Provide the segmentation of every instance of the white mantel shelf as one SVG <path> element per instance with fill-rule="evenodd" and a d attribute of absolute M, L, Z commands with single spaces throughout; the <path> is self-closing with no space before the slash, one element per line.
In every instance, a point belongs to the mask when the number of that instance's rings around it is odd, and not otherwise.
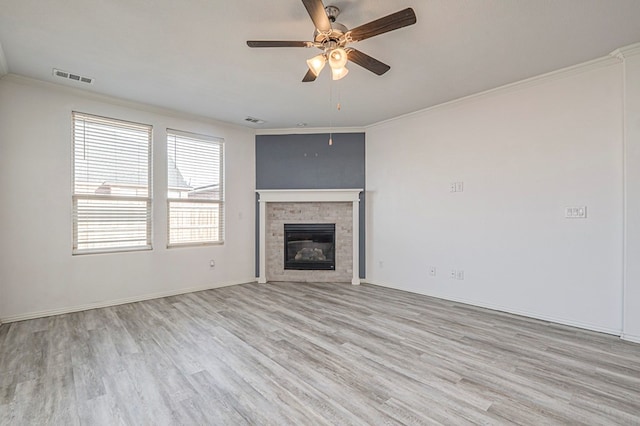
<path fill-rule="evenodd" d="M 260 222 L 259 236 L 260 240 L 260 248 L 259 263 L 260 275 L 258 278 L 258 283 L 266 283 L 266 203 L 301 202 L 352 202 L 352 230 L 353 246 L 352 285 L 360 285 L 359 256 L 359 195 L 364 189 L 316 189 L 312 190 L 304 189 L 291 189 L 289 190 L 258 190 L 260 206 L 259 218 Z"/>
<path fill-rule="evenodd" d="M 348 202 L 359 201 L 359 194 L 364 190 L 360 189 L 318 189 L 314 190 L 302 189 L 292 189 L 290 190 L 259 190 L 255 191 L 260 195 L 260 202 Z"/>

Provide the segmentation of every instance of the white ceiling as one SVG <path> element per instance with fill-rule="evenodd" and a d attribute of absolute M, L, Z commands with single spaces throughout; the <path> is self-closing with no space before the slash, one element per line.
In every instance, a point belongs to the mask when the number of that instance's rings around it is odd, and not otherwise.
<path fill-rule="evenodd" d="M 247 39 L 311 40 L 314 28 L 301 0 L 250 1 L 190 0 L 0 0 L 0 55 L 4 51 L 8 72 L 77 87 L 108 95 L 256 128 L 284 130 L 305 122 L 310 127 L 362 127 L 366 125 L 561 68 L 607 55 L 614 49 L 640 41 L 640 0 L 324 0 L 342 9 L 338 21 L 351 28 L 411 6 L 417 15 L 417 24 L 351 45 L 392 66 L 390 71 L 381 77 L 351 63 L 349 76 L 332 83 L 326 69 L 314 83 L 300 82 L 307 70 L 305 60 L 320 52 L 316 49 L 296 48 L 251 49 L 245 45 Z M 52 77 L 52 67 L 96 78 L 91 87 Z M 262 125 L 251 125 L 243 120 L 248 115 L 268 121 Z M 334 108 L 340 101 L 341 111 Z"/>

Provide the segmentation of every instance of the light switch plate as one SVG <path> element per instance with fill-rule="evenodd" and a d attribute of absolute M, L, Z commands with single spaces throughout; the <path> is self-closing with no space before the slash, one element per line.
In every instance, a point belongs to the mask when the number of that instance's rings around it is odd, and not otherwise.
<path fill-rule="evenodd" d="M 565 218 L 579 218 L 583 219 L 587 218 L 587 207 L 585 206 L 573 206 L 571 207 L 566 207 L 565 210 Z"/>
<path fill-rule="evenodd" d="M 450 192 L 463 192 L 464 188 L 464 186 L 463 182 L 459 182 L 461 181 L 457 182 L 451 182 L 450 185 Z"/>

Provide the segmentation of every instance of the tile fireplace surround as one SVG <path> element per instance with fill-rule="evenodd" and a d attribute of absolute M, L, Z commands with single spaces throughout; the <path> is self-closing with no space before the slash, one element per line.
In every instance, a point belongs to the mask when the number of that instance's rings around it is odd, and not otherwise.
<path fill-rule="evenodd" d="M 260 223 L 259 236 L 260 243 L 259 248 L 259 265 L 260 275 L 258 279 L 258 283 L 266 283 L 268 279 L 273 279 L 270 275 L 269 258 L 273 258 L 267 250 L 274 249 L 267 244 L 268 238 L 275 237 L 268 234 L 269 223 L 268 206 L 276 208 L 273 213 L 277 213 L 277 204 L 271 203 L 285 203 L 289 207 L 300 204 L 296 210 L 306 221 L 313 222 L 340 221 L 341 217 L 318 217 L 312 218 L 302 212 L 311 207 L 314 211 L 322 211 L 323 207 L 334 209 L 329 205 L 324 203 L 350 203 L 351 251 L 351 256 L 345 256 L 347 261 L 351 263 L 347 268 L 340 268 L 344 274 L 348 269 L 351 273 L 351 283 L 355 285 L 360 284 L 359 257 L 359 194 L 364 190 L 360 189 L 318 189 L 314 190 L 256 190 L 260 198 L 259 209 L 259 219 Z M 308 272 L 316 272 L 326 277 L 333 273 L 340 275 L 339 267 L 334 271 L 303 271 Z M 283 258 L 284 254 L 279 251 L 275 255 Z M 336 224 L 336 232 L 338 235 L 340 225 Z M 340 241 L 336 234 L 336 243 Z M 343 210 L 337 207 L 336 212 Z M 340 262 L 337 257 L 336 263 Z M 337 254 L 340 250 L 339 246 Z"/>

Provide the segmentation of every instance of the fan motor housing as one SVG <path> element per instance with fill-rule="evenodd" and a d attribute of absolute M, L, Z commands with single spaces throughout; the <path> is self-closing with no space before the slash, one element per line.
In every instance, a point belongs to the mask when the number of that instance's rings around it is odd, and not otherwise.
<path fill-rule="evenodd" d="M 330 32 L 321 32 L 316 29 L 313 36 L 313 39 L 316 44 L 320 44 L 323 46 L 317 46 L 321 49 L 327 50 L 346 45 L 346 41 L 341 37 L 348 31 L 347 27 L 335 21 L 340 13 L 340 9 L 336 6 L 330 5 L 324 8 L 328 18 L 331 24 L 331 28 Z"/>
<path fill-rule="evenodd" d="M 342 47 L 346 44 L 344 41 L 345 40 L 341 41 L 342 36 L 348 31 L 347 27 L 340 23 L 336 22 L 331 22 L 331 31 L 328 33 L 322 33 L 316 29 L 313 38 L 316 43 L 320 43 L 324 44 L 325 42 L 332 41 Z"/>

